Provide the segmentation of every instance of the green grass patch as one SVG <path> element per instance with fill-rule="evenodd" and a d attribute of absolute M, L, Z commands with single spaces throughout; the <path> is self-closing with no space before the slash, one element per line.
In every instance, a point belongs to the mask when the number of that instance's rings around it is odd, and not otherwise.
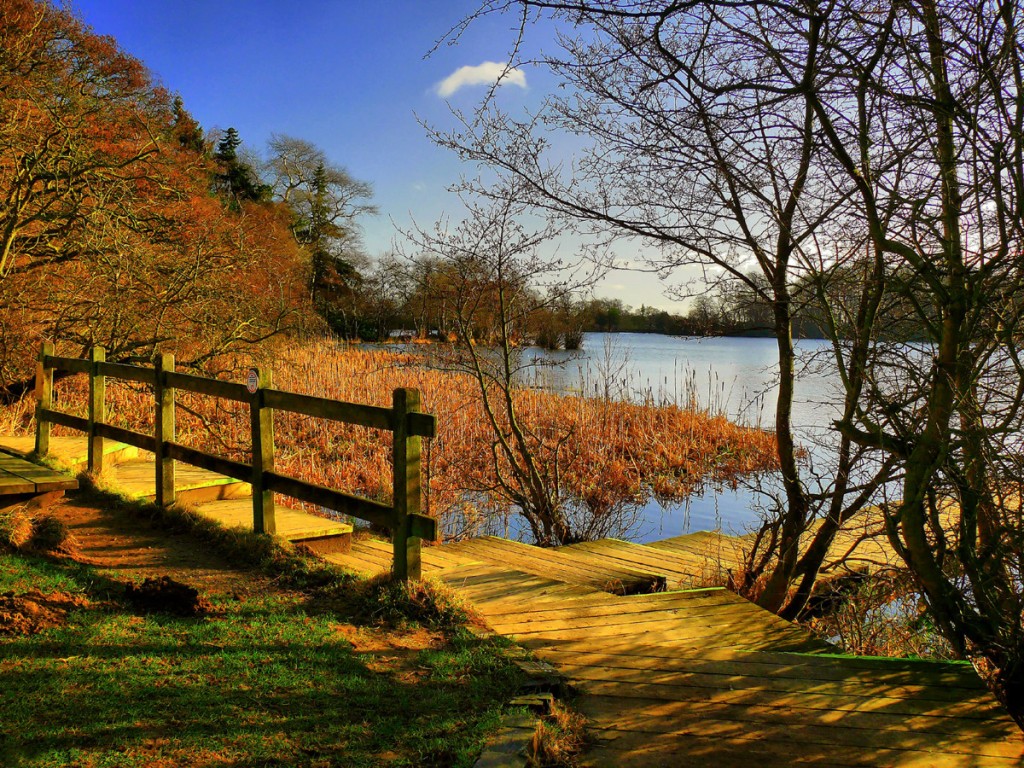
<path fill-rule="evenodd" d="M 71 612 L 65 625 L 32 636 L 0 637 L 0 766 L 183 766 L 228 764 L 238 766 L 470 766 L 522 679 L 500 643 L 456 631 L 430 650 L 417 651 L 402 664 L 390 666 L 387 657 L 357 653 L 343 634 L 343 618 L 333 611 L 317 609 L 305 594 L 266 593 L 253 597 L 210 595 L 215 613 L 203 619 L 135 615 L 115 601 Z M 59 590 L 106 599 L 105 579 L 87 566 L 16 553 L 0 555 L 0 591 Z"/>

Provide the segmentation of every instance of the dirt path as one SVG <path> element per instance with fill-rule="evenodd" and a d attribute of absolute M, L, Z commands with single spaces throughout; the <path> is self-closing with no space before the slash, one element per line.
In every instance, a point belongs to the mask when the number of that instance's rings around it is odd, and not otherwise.
<path fill-rule="evenodd" d="M 77 544 L 74 559 L 103 570 L 115 578 L 133 580 L 165 576 L 192 585 L 205 594 L 230 593 L 243 596 L 267 589 L 270 582 L 268 578 L 229 566 L 222 557 L 205 550 L 193 537 L 169 532 L 122 510 L 113 510 L 87 504 L 72 498 L 53 504 L 46 510 L 68 526 Z"/>

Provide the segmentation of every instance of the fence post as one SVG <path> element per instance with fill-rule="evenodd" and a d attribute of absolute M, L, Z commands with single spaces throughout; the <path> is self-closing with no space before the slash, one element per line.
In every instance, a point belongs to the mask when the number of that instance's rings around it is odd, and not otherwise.
<path fill-rule="evenodd" d="M 155 479 L 156 503 L 160 506 L 170 506 L 175 501 L 175 461 L 166 456 L 164 442 L 174 442 L 176 435 L 175 412 L 175 390 L 165 385 L 165 372 L 173 372 L 175 366 L 174 355 L 170 353 L 158 353 L 154 359 L 155 432 Z"/>
<path fill-rule="evenodd" d="M 105 377 L 98 372 L 98 364 L 105 361 L 105 349 L 101 347 L 93 347 L 90 354 L 89 385 L 88 429 L 88 470 L 97 476 L 102 475 L 104 468 L 104 438 L 96 434 L 96 425 L 104 423 L 106 419 L 105 406 Z"/>
<path fill-rule="evenodd" d="M 393 486 L 394 526 L 392 531 L 394 560 L 394 572 L 397 578 L 405 580 L 421 578 L 421 539 L 410 535 L 409 515 L 420 513 L 420 460 L 421 442 L 420 437 L 408 434 L 408 414 L 420 410 L 420 392 L 411 388 L 400 388 L 393 391 L 394 442 L 393 448 L 394 482 Z"/>
<path fill-rule="evenodd" d="M 273 410 L 264 405 L 264 389 L 272 387 L 272 374 L 270 370 L 259 370 L 258 375 L 258 387 L 251 400 L 252 471 L 253 528 L 256 533 L 266 533 L 273 536 L 276 532 L 274 493 L 266 488 L 264 473 L 274 471 L 274 427 Z"/>
<path fill-rule="evenodd" d="M 35 386 L 37 402 L 36 413 L 36 432 L 35 453 L 40 457 L 48 455 L 51 430 L 51 423 L 42 415 L 42 411 L 52 409 L 53 381 L 53 369 L 46 364 L 46 356 L 54 354 L 54 345 L 47 340 L 42 343 L 37 365 Z"/>

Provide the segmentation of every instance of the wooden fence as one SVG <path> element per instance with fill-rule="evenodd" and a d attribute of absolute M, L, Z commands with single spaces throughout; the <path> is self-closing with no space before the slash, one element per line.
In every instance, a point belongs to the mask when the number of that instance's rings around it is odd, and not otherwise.
<path fill-rule="evenodd" d="M 104 348 L 94 348 L 88 359 L 55 356 L 53 345 L 47 342 L 42 345 L 36 374 L 37 416 L 36 453 L 43 457 L 48 453 L 51 425 L 56 424 L 85 432 L 88 437 L 88 469 L 95 474 L 103 473 L 104 440 L 110 439 L 154 453 L 156 502 L 165 506 L 175 502 L 174 464 L 176 460 L 252 484 L 254 531 L 270 534 L 276 533 L 274 492 L 335 511 L 390 529 L 393 541 L 395 574 L 402 579 L 420 579 L 420 539 L 434 540 L 437 535 L 436 520 L 420 513 L 421 491 L 420 438 L 435 436 L 436 417 L 420 412 L 420 393 L 414 389 L 395 389 L 391 409 L 297 394 L 273 389 L 270 372 L 253 370 L 247 385 L 175 372 L 173 354 L 158 354 L 153 368 L 106 362 Z M 393 432 L 393 502 L 391 506 L 274 472 L 274 410 L 285 411 Z M 175 393 L 178 389 L 250 404 L 252 463 L 247 464 L 175 443 Z M 107 377 L 151 385 L 155 399 L 155 426 L 153 436 L 106 424 L 105 385 Z M 54 371 L 87 374 L 89 381 L 88 415 L 85 419 L 52 409 Z"/>

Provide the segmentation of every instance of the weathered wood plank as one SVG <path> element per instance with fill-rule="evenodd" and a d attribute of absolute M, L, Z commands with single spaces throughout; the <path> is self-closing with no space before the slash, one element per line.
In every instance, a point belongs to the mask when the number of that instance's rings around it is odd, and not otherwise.
<path fill-rule="evenodd" d="M 799 737 L 772 739 L 755 736 L 706 734 L 694 729 L 678 734 L 654 734 L 609 728 L 601 731 L 597 744 L 600 749 L 581 763 L 585 766 L 606 766 L 613 768 L 695 768 L 711 766 L 726 768 L 748 768 L 752 765 L 799 765 L 856 766 L 912 768 L 1005 768 L 1019 765 L 1019 758 L 961 754 L 929 749 L 926 743 L 915 749 L 895 749 L 878 746 L 852 746 L 798 741 Z"/>
<path fill-rule="evenodd" d="M 869 699 L 880 696 L 931 703 L 938 707 L 976 697 L 980 692 L 967 692 L 963 689 L 931 684 L 921 680 L 880 681 L 862 678 L 831 680 L 813 680 L 779 676 L 735 675 L 699 670 L 658 670 L 596 665 L 582 661 L 574 661 L 566 657 L 559 664 L 560 668 L 571 671 L 577 679 L 632 685 L 664 686 L 668 688 L 737 689 L 748 691 L 767 691 L 789 694 L 816 694 L 825 696 Z"/>
<path fill-rule="evenodd" d="M 588 696 L 594 695 L 620 699 L 625 702 L 634 698 L 670 702 L 709 702 L 742 706 L 790 707 L 796 709 L 831 710 L 850 713 L 883 711 L 894 715 L 943 716 L 970 719 L 975 712 L 980 720 L 998 720 L 1006 717 L 1005 712 L 993 704 L 988 707 L 977 707 L 978 701 L 973 698 L 963 701 L 939 701 L 910 697 L 893 697 L 883 694 L 867 697 L 848 696 L 802 691 L 787 691 L 734 687 L 720 687 L 650 684 L 643 682 L 628 682 L 577 678 L 575 668 L 557 666 L 559 670 L 569 675 L 579 689 Z M 540 658 L 547 659 L 542 652 Z"/>
<path fill-rule="evenodd" d="M 165 371 L 163 385 L 168 388 L 184 390 L 204 395 L 248 403 L 252 398 L 245 385 L 178 372 L 170 371 Z"/>
<path fill-rule="evenodd" d="M 97 364 L 97 370 L 100 375 L 118 379 L 132 381 L 147 384 L 153 384 L 155 380 L 154 370 L 152 368 L 104 361 Z"/>
<path fill-rule="evenodd" d="M 610 730 L 625 731 L 637 735 L 669 735 L 678 740 L 694 734 L 726 740 L 736 739 L 798 743 L 802 747 L 813 745 L 867 749 L 918 750 L 937 755 L 968 755 L 1007 758 L 1024 758 L 1021 743 L 1013 744 L 1005 736 L 978 740 L 974 734 L 954 734 L 932 731 L 916 731 L 904 726 L 898 730 L 868 727 L 858 722 L 858 716 L 847 713 L 831 719 L 813 718 L 805 711 L 795 713 L 785 707 L 734 707 L 705 708 L 700 716 L 678 711 L 670 718 L 638 717 L 631 720 L 620 717 L 610 723 Z M 603 729 L 597 729 L 596 738 L 601 739 Z"/>
<path fill-rule="evenodd" d="M 619 652 L 602 648 L 595 650 L 551 648 L 550 653 L 556 656 L 564 654 L 567 662 L 593 666 L 604 666 L 641 671 L 657 670 L 667 673 L 687 673 L 696 672 L 734 677 L 768 677 L 815 681 L 864 681 L 891 684 L 924 684 L 957 690 L 961 696 L 986 695 L 987 689 L 971 667 L 954 664 L 924 664 L 912 669 L 889 668 L 885 661 L 869 668 L 844 664 L 842 660 L 820 655 L 784 654 L 794 660 L 788 664 L 762 660 L 769 653 L 703 652 L 698 655 L 683 656 L 669 649 L 658 649 L 661 655 L 654 655 L 655 648 L 647 647 L 648 652 L 639 653 Z M 804 659 L 812 659 L 826 663 L 804 663 Z"/>
<path fill-rule="evenodd" d="M 164 442 L 164 455 L 171 459 L 184 462 L 243 482 L 250 482 L 252 477 L 252 470 L 250 465 L 198 450 L 176 443 Z"/>
<path fill-rule="evenodd" d="M 607 625 L 622 627 L 626 625 L 646 624 L 652 627 L 661 622 L 683 622 L 689 624 L 699 623 L 713 626 L 714 622 L 736 621 L 749 621 L 760 624 L 799 632 L 809 639 L 813 636 L 801 628 L 781 620 L 767 621 L 765 617 L 746 611 L 737 611 L 734 605 L 720 604 L 692 611 L 676 607 L 663 608 L 655 606 L 610 606 L 602 604 L 579 608 L 573 605 L 559 610 L 546 611 L 543 615 L 528 614 L 521 616 L 495 616 L 484 610 L 492 625 L 510 633 L 543 632 L 552 629 L 571 629 Z"/>
<path fill-rule="evenodd" d="M 8 494 L 21 493 L 42 493 L 61 490 L 69 490 L 78 488 L 78 481 L 49 469 L 11 455 L 0 453 L 0 493 Z"/>
<path fill-rule="evenodd" d="M 51 409 L 40 409 L 39 414 L 45 420 L 52 423 L 85 432 L 88 430 L 88 420 L 84 418 L 65 413 Z"/>
<path fill-rule="evenodd" d="M 11 495 L 32 494 L 36 492 L 36 484 L 30 480 L 5 472 L 0 471 L 0 495 Z"/>
<path fill-rule="evenodd" d="M 451 549 L 520 570 L 556 577 L 564 580 L 601 587 L 607 591 L 624 592 L 652 589 L 664 582 L 660 574 L 596 564 L 586 559 L 581 560 L 571 555 L 493 537 L 484 537 L 446 546 Z"/>
<path fill-rule="evenodd" d="M 675 701 L 660 699 L 626 698 L 617 696 L 591 695 L 581 702 L 582 709 L 598 723 L 610 723 L 621 729 L 654 732 L 671 732 L 673 721 L 703 718 L 742 722 L 746 719 L 786 722 L 811 723 L 838 728 L 852 728 L 933 734 L 965 740 L 986 739 L 1013 745 L 1015 725 L 1007 718 L 980 718 L 946 713 L 944 709 L 935 710 L 934 714 L 921 714 L 884 708 L 873 710 L 846 710 L 817 706 L 804 706 L 802 701 L 775 699 L 772 704 L 702 700 Z M 820 703 L 821 697 L 808 697 L 808 704 Z"/>
<path fill-rule="evenodd" d="M 156 442 L 153 436 L 132 431 L 111 425 L 110 424 L 95 424 L 95 433 L 104 438 L 108 438 L 130 446 L 136 447 L 149 452 L 154 452 L 156 448 Z"/>
<path fill-rule="evenodd" d="M 391 509 L 388 505 L 276 473 L 268 472 L 265 477 L 267 487 L 271 490 L 305 502 L 353 516 L 376 525 L 387 527 L 392 523 Z"/>
<path fill-rule="evenodd" d="M 66 357 L 46 354 L 44 358 L 44 364 L 48 367 L 74 373 L 90 373 L 92 362 L 87 359 Z"/>
<path fill-rule="evenodd" d="M 392 408 L 352 403 L 272 389 L 267 389 L 264 394 L 267 407 L 289 411 L 317 418 L 322 418 L 367 427 L 393 431 Z"/>

